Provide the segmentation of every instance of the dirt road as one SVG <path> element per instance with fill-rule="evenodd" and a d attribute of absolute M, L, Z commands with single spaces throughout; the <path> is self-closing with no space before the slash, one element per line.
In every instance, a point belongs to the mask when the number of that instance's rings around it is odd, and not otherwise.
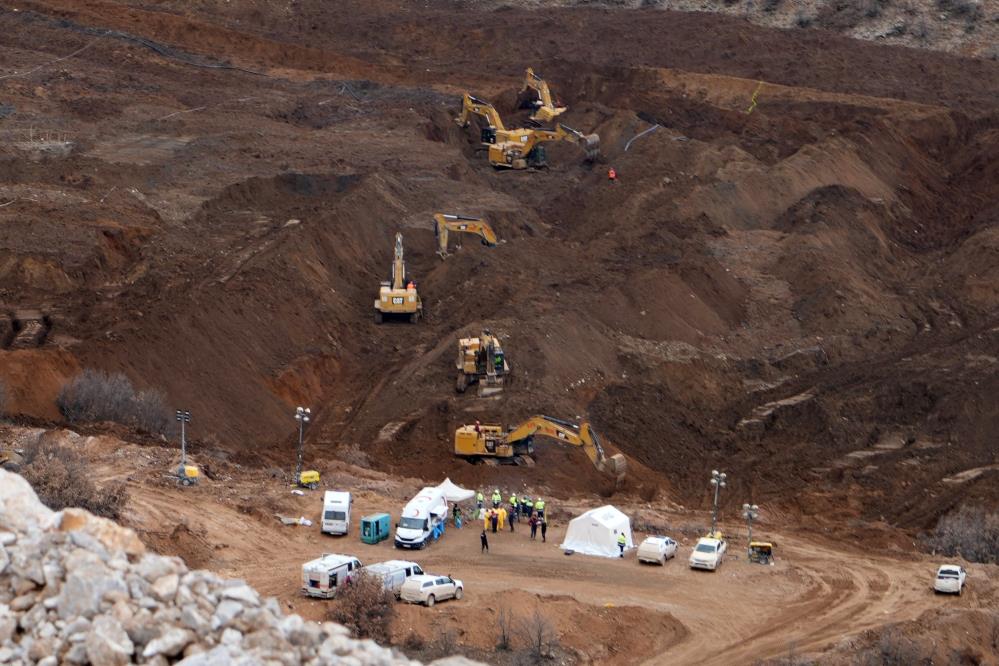
<path fill-rule="evenodd" d="M 596 663 L 624 664 L 663 663 L 739 664 L 787 654 L 819 653 L 855 634 L 890 623 L 914 620 L 929 609 L 990 609 L 998 599 L 992 581 L 996 568 L 971 564 L 969 593 L 959 598 L 936 597 L 929 588 L 937 561 L 927 557 L 863 547 L 863 542 L 842 543 L 817 534 L 790 532 L 763 524 L 756 533 L 777 543 L 777 562 L 772 566 L 752 565 L 743 559 L 744 533 L 742 525 L 722 523 L 732 535 L 725 564 L 716 572 L 693 571 L 685 565 L 693 540 L 680 534 L 680 527 L 705 520 L 703 514 L 652 512 L 664 524 L 676 525 L 681 546 L 677 557 L 662 567 L 640 565 L 630 552 L 624 560 L 565 555 L 559 547 L 567 521 L 554 520 L 546 543 L 530 540 L 526 524 L 516 524 L 514 532 L 489 533 L 490 553 L 480 553 L 480 523 L 448 530 L 442 540 L 424 551 L 400 552 L 388 541 L 372 546 L 359 543 L 357 525 L 361 516 L 378 511 L 396 512 L 415 487 L 353 469 L 340 479 L 341 486 L 355 492 L 352 533 L 345 537 L 322 536 L 318 526 L 321 492 L 293 495 L 288 487 L 258 472 L 229 470 L 224 481 L 205 480 L 198 488 L 180 489 L 157 478 L 174 451 L 114 445 L 111 439 L 96 439 L 83 446 L 88 455 L 106 460 L 106 477 L 122 474 L 122 459 L 144 460 L 133 473 L 128 520 L 155 548 L 184 557 L 190 564 L 246 579 L 265 594 L 272 595 L 303 616 L 321 620 L 329 604 L 300 596 L 300 564 L 325 552 L 353 553 L 366 563 L 398 558 L 415 560 L 431 572 L 456 576 L 466 583 L 466 599 L 429 608 L 402 606 L 393 634 L 401 644 L 413 633 L 428 641 L 450 630 L 459 646 L 488 653 L 495 644 L 497 610 L 503 607 L 524 618 L 538 606 L 555 626 L 563 646 Z M 312 527 L 282 526 L 275 515 L 311 518 Z M 549 508 L 560 513 L 564 502 L 549 499 Z M 621 506 L 627 513 L 648 508 Z"/>

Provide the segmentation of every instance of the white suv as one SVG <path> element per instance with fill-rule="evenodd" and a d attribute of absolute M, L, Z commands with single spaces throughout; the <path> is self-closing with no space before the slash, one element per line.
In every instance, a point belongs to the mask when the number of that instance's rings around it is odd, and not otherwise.
<path fill-rule="evenodd" d="M 431 607 L 439 600 L 451 598 L 459 600 L 463 597 L 463 582 L 449 576 L 417 575 L 408 578 L 401 587 L 400 598 L 404 601 L 415 603 L 421 603 Z"/>
<path fill-rule="evenodd" d="M 934 591 L 938 593 L 948 593 L 961 595 L 966 578 L 966 571 L 959 565 L 946 564 L 939 567 L 934 583 Z"/>
<path fill-rule="evenodd" d="M 714 571 L 721 563 L 727 548 L 727 544 L 724 540 L 710 537 L 700 538 L 692 551 L 689 560 L 689 564 L 691 568 L 703 569 Z"/>

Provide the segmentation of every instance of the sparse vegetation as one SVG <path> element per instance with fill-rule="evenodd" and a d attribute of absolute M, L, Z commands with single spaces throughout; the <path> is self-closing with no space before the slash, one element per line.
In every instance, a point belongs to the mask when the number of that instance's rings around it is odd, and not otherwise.
<path fill-rule="evenodd" d="M 873 650 L 860 663 L 872 666 L 915 666 L 928 665 L 933 663 L 932 655 L 914 641 L 904 636 L 896 628 L 888 627 L 882 631 Z"/>
<path fill-rule="evenodd" d="M 935 529 L 926 539 L 927 544 L 936 552 L 949 556 L 959 555 L 970 561 L 986 563 L 999 563 L 999 513 L 986 513 L 983 508 L 965 506 L 941 518 Z"/>
<path fill-rule="evenodd" d="M 55 511 L 70 507 L 79 507 L 98 515 L 117 520 L 128 502 L 127 488 L 124 482 L 109 483 L 99 488 L 94 484 L 88 463 L 78 452 L 54 443 L 41 441 L 26 447 L 20 472 L 32 486 L 44 504 Z"/>
<path fill-rule="evenodd" d="M 536 663 L 548 658 L 558 646 L 558 636 L 552 624 L 538 607 L 535 611 L 521 622 L 521 633 L 527 646 L 529 655 Z"/>
<path fill-rule="evenodd" d="M 170 423 L 169 412 L 162 394 L 154 390 L 136 391 L 129 379 L 120 373 L 110 374 L 99 370 L 87 369 L 63 386 L 57 399 L 57 406 L 64 418 L 71 423 L 91 421 L 111 421 L 136 427 L 151 433 L 164 434 Z"/>
<path fill-rule="evenodd" d="M 392 593 L 386 591 L 378 578 L 361 572 L 350 584 L 345 585 L 338 590 L 334 604 L 328 613 L 329 619 L 348 627 L 357 638 L 370 638 L 383 644 L 390 640 L 390 627 L 396 613 L 395 600 Z"/>
<path fill-rule="evenodd" d="M 510 650 L 512 646 L 512 631 L 513 627 L 512 616 L 509 607 L 503 606 L 497 610 L 496 624 L 498 633 L 496 650 L 506 651 Z"/>

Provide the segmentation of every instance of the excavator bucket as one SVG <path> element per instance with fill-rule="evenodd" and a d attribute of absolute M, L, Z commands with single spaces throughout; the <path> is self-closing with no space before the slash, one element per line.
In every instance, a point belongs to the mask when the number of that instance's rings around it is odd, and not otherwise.
<path fill-rule="evenodd" d="M 600 138 L 596 133 L 582 136 L 580 143 L 585 152 L 587 160 L 592 161 L 598 158 L 600 154 Z"/>
<path fill-rule="evenodd" d="M 626 474 L 627 468 L 627 462 L 625 457 L 621 454 L 615 454 L 605 459 L 600 467 L 600 471 L 609 475 L 613 476 L 619 481 L 623 480 Z"/>

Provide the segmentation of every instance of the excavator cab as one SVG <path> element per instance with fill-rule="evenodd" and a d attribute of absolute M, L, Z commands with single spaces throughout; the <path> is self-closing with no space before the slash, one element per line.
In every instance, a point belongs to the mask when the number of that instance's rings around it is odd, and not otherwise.
<path fill-rule="evenodd" d="M 481 129 L 481 142 L 484 144 L 495 144 L 497 139 L 497 128 L 490 126 L 486 126 Z"/>

